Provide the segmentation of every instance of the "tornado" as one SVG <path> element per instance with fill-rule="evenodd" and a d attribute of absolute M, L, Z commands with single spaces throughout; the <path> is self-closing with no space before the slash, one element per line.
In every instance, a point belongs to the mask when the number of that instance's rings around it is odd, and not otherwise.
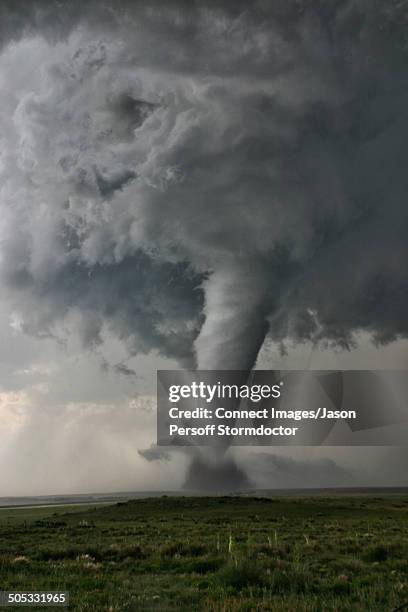
<path fill-rule="evenodd" d="M 203 285 L 204 295 L 204 322 L 195 343 L 195 349 L 197 357 L 197 368 L 204 370 L 251 370 L 255 362 L 268 330 L 267 290 L 266 279 L 262 278 L 264 271 L 251 266 L 249 262 L 245 261 L 221 266 L 213 272 Z"/>
<path fill-rule="evenodd" d="M 204 2 L 76 2 L 3 2 L 1 6 L 0 89 L 0 276 L 2 295 L 25 333 L 42 338 L 75 334 L 90 351 L 102 345 L 106 330 L 120 340 L 129 355 L 160 354 L 179 366 L 203 369 L 252 371 L 265 338 L 278 344 L 321 343 L 349 351 L 363 333 L 378 345 L 408 338 L 407 234 L 408 53 L 405 41 L 408 1 L 388 3 L 366 0 L 235 2 L 208 0 Z M 193 460 L 186 484 L 215 480 L 248 486 L 246 476 L 233 462 L 226 445 L 217 449 L 215 463 L 205 457 Z"/>
<path fill-rule="evenodd" d="M 254 366 L 268 330 L 267 313 L 267 290 L 266 279 L 261 277 L 264 271 L 253 267 L 248 261 L 220 265 L 204 283 L 204 311 L 205 319 L 195 343 L 195 348 L 197 359 L 197 370 L 214 370 L 215 382 L 218 377 L 217 370 L 237 370 L 242 371 L 241 379 L 237 378 L 237 384 L 246 384 L 249 373 Z M 251 483 L 244 470 L 227 454 L 230 440 L 226 437 L 217 439 L 208 451 L 202 451 L 194 457 L 187 471 L 184 488 L 194 490 L 217 491 L 232 491 L 250 488 Z M 239 407 L 231 405 L 231 409 Z"/>

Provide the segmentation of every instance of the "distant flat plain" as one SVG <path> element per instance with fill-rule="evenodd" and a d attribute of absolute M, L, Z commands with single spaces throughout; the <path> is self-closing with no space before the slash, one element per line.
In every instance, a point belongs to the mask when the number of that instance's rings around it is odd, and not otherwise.
<path fill-rule="evenodd" d="M 226 491 L 222 493 L 185 490 L 155 490 L 95 493 L 68 494 L 62 495 L 14 496 L 0 496 L 0 509 L 8 507 L 35 506 L 46 506 L 84 504 L 107 503 L 114 503 L 136 499 L 166 496 L 178 497 L 183 496 L 202 496 L 231 495 L 238 496 L 291 497 L 339 495 L 408 495 L 408 487 L 351 487 L 347 488 L 331 488 L 277 489 L 254 489 L 239 491 Z"/>

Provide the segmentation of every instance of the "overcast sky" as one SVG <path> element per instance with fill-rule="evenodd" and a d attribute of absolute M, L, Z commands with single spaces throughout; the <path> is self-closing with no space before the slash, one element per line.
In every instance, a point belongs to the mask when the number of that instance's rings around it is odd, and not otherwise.
<path fill-rule="evenodd" d="M 177 367 L 177 363 L 155 356 L 129 358 L 117 340 L 110 338 L 99 351 L 84 350 L 74 340 L 64 347 L 57 345 L 54 340 L 32 339 L 10 326 L 9 313 L 3 310 L 1 314 L 2 344 L 0 362 L 1 389 L 0 400 L 1 469 L 0 484 L 2 495 L 18 495 L 178 488 L 183 485 L 188 462 L 182 453 L 141 455 L 138 451 L 145 451 L 154 443 L 156 436 L 155 394 L 155 370 L 159 367 Z M 406 485 L 406 451 L 398 448 L 307 448 L 291 449 L 247 448 L 241 449 L 234 447 L 233 453 L 249 472 L 253 483 L 262 487 L 345 486 Z M 367 368 L 399 367 L 408 352 L 407 343 L 397 343 L 379 350 L 366 343 L 360 348 L 350 353 L 321 352 L 305 347 L 282 358 L 271 346 L 260 355 L 260 368 L 285 367 L 339 368 L 346 367 Z M 122 374 L 114 367 L 123 363 L 138 374 Z"/>
<path fill-rule="evenodd" d="M 404 0 L 390 7 L 379 1 L 281 2 L 81 2 L 3 2 L 0 11 L 0 298 L 0 495 L 171 488 L 182 486 L 189 459 L 184 452 L 166 453 L 155 448 L 155 379 L 157 368 L 191 367 L 212 368 L 406 368 L 408 352 L 407 187 L 408 95 L 406 25 L 408 6 Z M 257 487 L 407 484 L 405 449 L 236 449 L 231 451 Z"/>

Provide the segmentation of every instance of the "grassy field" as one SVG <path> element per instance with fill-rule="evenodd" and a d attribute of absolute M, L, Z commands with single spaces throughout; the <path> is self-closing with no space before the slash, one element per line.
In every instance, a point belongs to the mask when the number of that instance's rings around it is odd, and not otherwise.
<path fill-rule="evenodd" d="M 332 611 L 391 611 L 408 602 L 408 496 L 360 497 L 337 497 L 263 499 L 239 497 L 183 498 L 163 497 L 95 507 L 81 506 L 0 510 L 0 589 L 5 590 L 66 590 L 71 593 L 71 610 L 160 610 L 210 611 L 259 610 L 327 612 Z"/>

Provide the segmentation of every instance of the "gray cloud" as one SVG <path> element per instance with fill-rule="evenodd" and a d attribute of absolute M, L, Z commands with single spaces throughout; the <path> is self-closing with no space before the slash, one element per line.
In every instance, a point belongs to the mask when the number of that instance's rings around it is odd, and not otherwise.
<path fill-rule="evenodd" d="M 407 60 L 401 17 L 407 9 L 405 1 L 391 7 L 359 1 L 326 3 L 290 2 L 255 3 L 249 8 L 225 3 L 154 5 L 122 2 L 108 7 L 101 3 L 59 3 L 33 3 L 23 9 L 19 3 L 3 3 L 4 45 L 0 59 L 3 145 L 1 209 L 2 217 L 1 276 L 28 332 L 47 334 L 73 310 L 81 315 L 80 331 L 85 344 L 98 345 L 105 324 L 127 343 L 131 352 L 157 350 L 188 365 L 251 367 L 268 329 L 276 340 L 324 340 L 351 347 L 355 331 L 368 331 L 380 344 L 408 334 L 405 312 L 407 279 L 403 265 L 407 226 L 405 152 L 407 125 Z"/>
<path fill-rule="evenodd" d="M 171 457 L 169 453 L 163 449 L 159 448 L 156 444 L 152 444 L 149 448 L 145 449 L 139 449 L 138 454 L 149 462 L 156 461 L 169 461 Z"/>
<path fill-rule="evenodd" d="M 137 377 L 137 374 L 135 370 L 131 368 L 129 368 L 126 364 L 122 363 L 117 363 L 119 364 L 115 364 L 114 369 L 116 372 L 124 376 L 129 377 Z"/>

